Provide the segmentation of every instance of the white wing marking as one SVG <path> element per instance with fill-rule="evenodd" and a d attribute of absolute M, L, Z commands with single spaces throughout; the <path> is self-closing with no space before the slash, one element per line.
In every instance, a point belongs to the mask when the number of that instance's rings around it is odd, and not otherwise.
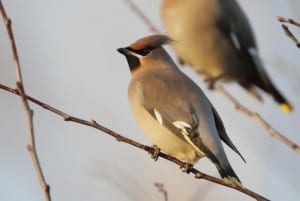
<path fill-rule="evenodd" d="M 248 51 L 250 54 L 250 55 L 254 57 L 258 55 L 258 52 L 256 48 L 254 47 L 250 47 L 249 46 Z"/>
<path fill-rule="evenodd" d="M 198 147 L 194 144 L 189 136 L 189 132 L 188 132 L 187 128 L 192 129 L 192 126 L 189 124 L 185 122 L 181 121 L 176 121 L 172 123 L 174 124 L 173 125 L 181 130 L 182 135 L 183 133 L 184 138 L 193 148 L 197 150 L 197 152 L 201 155 L 206 155 L 198 148 L 200 147 Z M 194 115 L 193 118 L 195 118 Z"/>
<path fill-rule="evenodd" d="M 241 48 L 241 46 L 239 40 L 237 36 L 234 32 L 230 32 L 230 36 L 233 43 L 236 49 L 240 50 Z"/>
<path fill-rule="evenodd" d="M 258 50 L 254 47 L 249 47 L 248 50 L 249 54 L 252 56 L 253 60 L 255 63 L 257 67 L 257 69 L 259 72 L 259 74 L 263 80 L 265 82 L 265 80 L 269 79 L 265 77 L 266 74 L 263 68 L 262 67 L 263 64 L 262 63 L 258 54 Z M 269 85 L 268 83 L 264 83 L 268 86 Z"/>
<path fill-rule="evenodd" d="M 155 108 L 154 110 L 154 114 L 158 122 L 162 125 L 163 124 L 163 120 L 161 115 Z"/>
<path fill-rule="evenodd" d="M 193 143 L 189 137 L 190 136 L 183 134 L 185 135 L 183 135 L 185 139 L 193 148 L 197 150 L 198 153 L 200 153 L 200 155 L 206 155 L 198 148 L 200 147 L 198 147 Z"/>
<path fill-rule="evenodd" d="M 273 87 L 271 86 L 269 81 L 268 81 L 269 79 L 264 69 L 263 70 L 263 65 L 262 61 L 259 56 L 257 48 L 253 47 L 249 47 L 248 50 L 248 51 L 257 67 L 256 69 L 259 71 L 259 75 L 262 80 L 264 83 L 266 87 L 271 88 Z"/>
<path fill-rule="evenodd" d="M 192 128 L 191 125 L 185 122 L 181 121 L 176 121 L 172 123 L 174 124 L 173 125 L 178 128 L 184 130 L 182 129 L 188 128 Z"/>

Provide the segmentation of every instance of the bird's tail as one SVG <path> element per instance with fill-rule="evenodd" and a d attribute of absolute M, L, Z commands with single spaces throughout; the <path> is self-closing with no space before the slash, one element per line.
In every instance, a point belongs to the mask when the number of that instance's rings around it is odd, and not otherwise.
<path fill-rule="evenodd" d="M 280 108 L 283 112 L 288 113 L 292 111 L 293 109 L 293 107 L 279 91 L 273 86 L 271 86 L 268 92 L 273 96 L 274 100 L 278 103 Z"/>
<path fill-rule="evenodd" d="M 216 164 L 218 171 L 221 177 L 225 180 L 236 184 L 241 185 L 241 181 L 240 180 L 232 168 L 229 164 L 224 168 L 223 166 L 222 168 L 220 164 Z"/>
<path fill-rule="evenodd" d="M 263 67 L 263 65 L 258 53 L 257 50 L 252 48 L 249 52 L 252 58 L 254 63 L 257 76 L 256 75 L 254 79 L 252 76 L 253 83 L 263 90 L 270 94 L 279 105 L 280 108 L 283 112 L 288 113 L 292 111 L 293 109 L 292 105 L 287 101 L 274 85 L 269 77 L 265 71 Z"/>
<path fill-rule="evenodd" d="M 273 98 L 279 105 L 280 110 L 286 113 L 288 113 L 292 111 L 293 109 L 293 107 L 281 93 L 271 84 L 270 87 L 266 88 L 261 88 L 264 90 L 272 96 Z M 262 97 L 259 94 L 255 89 L 256 88 L 250 87 L 244 87 L 250 95 L 251 95 L 260 101 L 262 101 Z"/>
<path fill-rule="evenodd" d="M 256 84 L 257 86 L 272 96 L 273 98 L 279 105 L 280 110 L 286 113 L 288 113 L 292 111 L 293 109 L 293 107 L 287 100 L 279 91 L 271 82 L 272 81 L 268 80 L 267 84 L 262 83 L 262 81 L 257 81 Z M 262 97 L 260 95 L 256 90 L 253 85 L 239 83 L 242 87 L 246 89 L 248 93 L 260 101 L 262 101 Z"/>

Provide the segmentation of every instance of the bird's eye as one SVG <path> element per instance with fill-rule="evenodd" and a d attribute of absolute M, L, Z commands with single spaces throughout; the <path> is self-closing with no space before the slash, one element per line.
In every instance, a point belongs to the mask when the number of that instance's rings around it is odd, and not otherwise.
<path fill-rule="evenodd" d="M 151 53 L 154 48 L 152 47 L 149 47 L 139 50 L 139 54 L 145 56 Z"/>
<path fill-rule="evenodd" d="M 151 53 L 155 48 L 156 47 L 148 46 L 150 47 L 145 47 L 147 48 L 137 50 L 130 47 L 127 47 L 127 49 L 140 55 L 145 56 Z"/>

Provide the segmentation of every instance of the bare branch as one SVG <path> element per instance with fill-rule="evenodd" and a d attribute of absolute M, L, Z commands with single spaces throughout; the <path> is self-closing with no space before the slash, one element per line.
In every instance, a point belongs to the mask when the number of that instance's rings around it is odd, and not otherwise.
<path fill-rule="evenodd" d="M 216 80 L 214 84 L 214 89 L 218 91 L 226 98 L 235 105 L 235 106 L 238 110 L 246 115 L 250 118 L 254 120 L 267 130 L 270 134 L 272 136 L 279 140 L 281 142 L 285 144 L 290 148 L 298 153 L 300 153 L 300 146 L 294 143 L 278 131 L 274 129 L 271 125 L 258 114 L 252 111 L 241 104 L 227 91 L 219 84 L 218 84 Z M 129 0 L 125 0 L 131 7 L 132 9 L 142 21 L 149 29 L 151 31 L 156 33 L 160 33 L 160 31 L 156 28 L 155 27 L 147 17 L 141 14 L 143 12 Z"/>
<path fill-rule="evenodd" d="M 296 37 L 294 35 L 289 29 L 288 26 L 287 26 L 283 24 L 282 27 L 287 37 L 291 39 L 296 45 L 299 49 L 300 47 L 300 43 Z"/>
<path fill-rule="evenodd" d="M 53 107 L 30 96 L 26 94 L 26 98 L 30 101 L 40 106 L 45 109 L 62 117 L 64 121 L 68 121 L 73 122 L 91 127 L 101 131 L 113 137 L 118 141 L 131 145 L 137 148 L 145 151 L 153 155 L 156 150 L 152 147 L 144 145 L 140 143 L 129 138 L 125 137 L 118 133 L 105 127 L 98 123 L 94 120 L 89 121 L 85 120 L 72 116 Z M 202 179 L 236 190 L 249 196 L 259 201 L 264 201 L 268 200 L 268 199 L 242 186 L 227 182 L 221 179 L 216 178 L 206 174 L 194 168 L 191 168 L 190 172 L 194 175 L 196 179 Z M 160 152 L 158 156 L 172 162 L 177 165 L 181 168 L 187 165 L 186 163 L 164 153 Z M 0 83 L 0 88 L 11 93 L 15 94 L 20 96 L 20 93 L 18 89 L 14 89 L 4 85 Z"/>
<path fill-rule="evenodd" d="M 11 26 L 11 21 L 8 17 L 4 8 L 1 0 L 0 1 L 0 10 L 6 29 L 9 39 L 10 44 L 12 51 L 13 60 L 15 65 L 17 78 L 17 84 L 16 82 L 18 92 L 20 95 L 26 115 L 27 123 L 29 131 L 29 143 L 27 147 L 28 150 L 32 158 L 36 172 L 40 182 L 41 188 L 43 189 L 44 195 L 46 201 L 50 201 L 51 200 L 50 193 L 50 188 L 48 184 L 46 183 L 40 164 L 37 154 L 35 143 L 34 129 L 33 124 L 33 111 L 31 110 L 27 100 L 23 83 L 20 64 L 14 37 Z"/>
<path fill-rule="evenodd" d="M 229 100 L 235 105 L 236 109 L 244 113 L 252 119 L 258 123 L 268 131 L 272 137 L 274 137 L 285 144 L 296 152 L 299 153 L 300 153 L 300 146 L 296 144 L 287 138 L 279 132 L 276 130 L 265 120 L 257 113 L 253 112 L 243 105 L 236 99 L 227 91 L 220 85 L 219 84 L 215 84 L 214 87 L 216 89 L 225 97 Z"/>
<path fill-rule="evenodd" d="M 296 45 L 299 49 L 300 47 L 300 43 L 299 41 L 295 36 L 290 30 L 287 25 L 282 24 L 282 27 L 287 37 L 291 39 Z M 282 22 L 291 24 L 300 28 L 300 22 L 298 22 L 290 18 L 278 17 L 277 18 L 279 22 Z"/>
<path fill-rule="evenodd" d="M 158 190 L 159 192 L 163 194 L 164 198 L 164 201 L 168 201 L 168 194 L 166 189 L 165 189 L 163 184 L 161 183 L 155 183 L 154 185 Z"/>
<path fill-rule="evenodd" d="M 143 13 L 131 0 L 124 0 L 128 6 L 132 9 L 133 12 L 137 14 L 140 19 L 142 19 L 142 20 L 148 27 L 150 31 L 156 33 L 160 33 L 159 29 L 154 26 L 151 22 Z"/>
<path fill-rule="evenodd" d="M 283 22 L 287 23 L 300 27 L 300 22 L 294 20 L 290 18 L 287 18 L 281 17 L 280 16 L 278 17 L 277 18 L 279 22 Z"/>

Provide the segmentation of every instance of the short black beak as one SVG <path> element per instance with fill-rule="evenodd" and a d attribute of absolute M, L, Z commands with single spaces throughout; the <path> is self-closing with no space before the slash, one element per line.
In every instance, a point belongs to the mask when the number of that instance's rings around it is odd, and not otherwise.
<path fill-rule="evenodd" d="M 122 54 L 125 55 L 127 55 L 129 51 L 128 52 L 127 48 L 118 48 L 117 51 Z"/>
<path fill-rule="evenodd" d="M 139 58 L 135 57 L 137 56 L 131 53 L 133 52 L 129 49 L 131 48 L 126 47 L 124 48 L 118 48 L 117 51 L 125 56 L 127 61 L 129 65 L 130 70 L 133 71 L 139 67 L 140 67 L 140 65 Z"/>

